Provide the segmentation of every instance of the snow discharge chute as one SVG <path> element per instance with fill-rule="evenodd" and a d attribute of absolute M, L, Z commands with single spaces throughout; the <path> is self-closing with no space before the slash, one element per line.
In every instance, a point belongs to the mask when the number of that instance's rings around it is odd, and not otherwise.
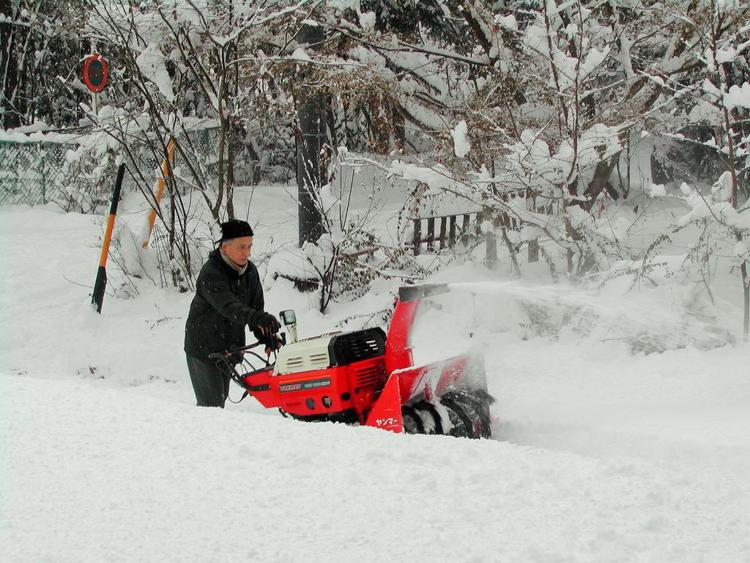
<path fill-rule="evenodd" d="M 494 401 L 487 390 L 484 366 L 481 356 L 466 353 L 415 366 L 410 342 L 410 334 L 422 299 L 449 291 L 448 284 L 421 284 L 400 289 L 387 335 L 378 328 L 328 334 L 289 343 L 280 350 L 273 365 L 252 351 L 260 342 L 241 349 L 212 354 L 213 358 L 229 372 L 234 380 L 266 408 L 277 408 L 284 414 L 300 420 L 315 421 L 325 420 L 359 424 L 399 433 L 440 434 L 473 438 L 487 438 L 491 436 L 490 404 Z M 241 363 L 236 367 L 227 360 L 240 351 L 264 363 L 263 368 L 246 371 Z"/>

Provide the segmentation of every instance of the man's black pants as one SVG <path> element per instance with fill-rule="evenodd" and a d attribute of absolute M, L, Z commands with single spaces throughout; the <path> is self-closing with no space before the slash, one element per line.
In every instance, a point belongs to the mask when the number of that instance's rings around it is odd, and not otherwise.
<path fill-rule="evenodd" d="M 216 407 L 224 408 L 230 382 L 230 376 L 213 364 L 207 363 L 194 357 L 187 355 L 187 361 L 188 369 L 196 398 L 197 406 Z"/>

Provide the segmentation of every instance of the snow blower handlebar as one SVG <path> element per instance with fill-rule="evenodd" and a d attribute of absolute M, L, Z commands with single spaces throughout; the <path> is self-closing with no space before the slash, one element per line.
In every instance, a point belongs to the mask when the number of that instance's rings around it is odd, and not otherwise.
<path fill-rule="evenodd" d="M 269 349 L 275 354 L 280 347 L 286 344 L 285 334 L 281 334 L 276 334 L 259 338 L 257 342 L 249 345 L 225 350 L 225 351 L 210 353 L 208 358 L 218 363 L 223 362 L 230 364 L 236 359 L 239 360 L 233 363 L 241 363 L 243 357 L 246 352 L 250 352 L 254 356 L 264 362 L 266 367 L 272 363 L 255 352 L 250 351 L 262 345 Z"/>
<path fill-rule="evenodd" d="M 231 377 L 231 379 L 246 391 L 242 398 L 246 396 L 247 392 L 264 391 L 268 389 L 268 385 L 264 384 L 258 385 L 250 385 L 243 380 L 247 376 L 262 372 L 267 372 L 275 362 L 275 354 L 279 346 L 272 347 L 266 338 L 252 344 L 227 350 L 222 352 L 217 352 L 209 354 L 208 358 L 214 361 L 219 369 Z M 264 357 L 252 349 L 263 345 L 271 349 L 274 355 L 274 362 L 269 361 L 270 357 Z M 235 367 L 239 364 L 250 368 L 250 372 L 240 374 Z M 244 355 L 248 353 L 261 363 L 261 367 L 256 368 L 252 361 Z M 284 340 L 283 335 L 281 335 L 282 345 Z M 278 335 L 273 335 L 272 338 L 276 339 Z"/>
<path fill-rule="evenodd" d="M 234 371 L 231 361 L 234 359 L 240 358 L 236 363 L 241 363 L 244 353 L 253 349 L 261 345 L 275 354 L 279 349 L 287 343 L 286 334 L 277 332 L 269 333 L 256 329 L 253 334 L 257 339 L 256 343 L 236 348 L 218 352 L 210 353 L 208 358 L 218 363 L 222 362 L 227 364 Z M 296 319 L 293 310 L 285 310 L 280 313 L 284 325 L 289 329 L 295 329 L 292 337 L 292 341 L 296 341 Z M 272 364 L 254 352 L 250 352 L 255 356 L 262 361 L 264 361 L 266 367 Z"/>
<path fill-rule="evenodd" d="M 251 385 L 246 382 L 245 378 L 262 373 L 268 374 L 275 364 L 278 350 L 287 343 L 287 334 L 276 332 L 272 333 L 256 329 L 253 332 L 258 341 L 248 345 L 210 353 L 207 357 L 214 362 L 219 369 L 229 376 L 241 387 L 245 389 L 244 399 L 248 392 L 254 392 L 267 391 L 270 386 L 266 383 Z M 296 341 L 296 319 L 293 310 L 285 310 L 279 314 L 290 335 L 292 342 Z M 262 345 L 266 348 L 266 357 L 252 350 Z M 247 352 L 256 360 L 246 358 Z M 238 373 L 237 365 L 241 366 Z M 271 354 L 273 354 L 273 361 L 271 361 Z M 261 367 L 256 367 L 259 362 Z"/>

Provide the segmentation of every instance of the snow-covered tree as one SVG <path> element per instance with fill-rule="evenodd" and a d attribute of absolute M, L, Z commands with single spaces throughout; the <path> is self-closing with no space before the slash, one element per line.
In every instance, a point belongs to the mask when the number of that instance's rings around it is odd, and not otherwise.
<path fill-rule="evenodd" d="M 137 169 L 139 160 L 136 147 L 140 146 L 152 168 L 135 170 L 141 190 L 158 212 L 169 232 L 168 261 L 181 263 L 179 279 L 191 280 L 194 271 L 188 239 L 196 229 L 193 220 L 194 210 L 184 197 L 188 190 L 196 190 L 216 222 L 236 216 L 233 200 L 238 155 L 250 153 L 247 164 L 252 170 L 243 176 L 250 179 L 262 159 L 263 133 L 257 125 L 271 122 L 273 114 L 288 111 L 287 93 L 279 89 L 264 64 L 267 58 L 263 53 L 277 49 L 276 43 L 283 39 L 285 27 L 293 25 L 296 9 L 305 3 L 238 4 L 219 0 L 205 5 L 190 2 L 156 1 L 135 6 L 128 2 L 97 3 L 79 13 L 87 38 L 109 57 L 113 75 L 112 86 L 102 100 L 104 107 L 89 117 L 97 126 L 119 141 L 120 147 Z M 174 170 L 169 173 L 167 201 L 157 206 L 151 193 L 154 165 L 167 160 L 167 147 L 171 139 L 176 145 Z M 197 129 L 212 129 L 207 153 L 195 149 Z M 269 108 L 269 99 L 275 99 L 273 108 Z"/>
<path fill-rule="evenodd" d="M 0 35 L 2 39 L 2 48 L 0 52 L 0 71 L 2 75 L 2 97 L 0 101 L 0 111 L 4 128 L 43 122 L 51 126 L 76 126 L 79 115 L 77 103 L 85 97 L 85 88 L 77 78 L 80 68 L 80 61 L 83 43 L 72 24 L 73 2 L 48 0 L 3 0 L 0 4 Z M 67 90 L 64 84 L 67 80 L 72 81 L 73 87 Z"/>
<path fill-rule="evenodd" d="M 695 146 L 712 157 L 718 169 L 714 178 L 708 178 L 710 190 L 702 189 L 700 176 L 692 182 L 681 184 L 682 191 L 691 211 L 683 218 L 682 223 L 695 222 L 702 225 L 701 234 L 690 255 L 698 265 L 707 264 L 706 255 L 698 249 L 716 250 L 727 246 L 735 257 L 735 263 L 742 285 L 744 304 L 743 334 L 747 340 L 750 330 L 750 207 L 748 199 L 750 195 L 750 30 L 750 7 L 741 3 L 710 0 L 700 3 L 700 10 L 690 10 L 680 5 L 669 6 L 663 13 L 664 17 L 681 22 L 685 32 L 683 36 L 690 45 L 684 64 L 689 67 L 682 81 L 669 86 L 677 95 L 672 107 L 676 125 L 672 135 L 675 144 Z M 715 241 L 711 244 L 705 244 L 710 237 Z"/>
<path fill-rule="evenodd" d="M 653 196 L 659 183 L 684 183 L 704 200 L 708 214 L 737 248 L 738 266 L 747 293 L 747 264 L 743 261 L 748 175 L 748 42 L 750 7 L 736 0 L 574 0 L 505 0 L 492 3 L 474 0 L 342 0 L 241 3 L 230 1 L 154 0 L 138 4 L 122 1 L 93 4 L 79 13 L 85 48 L 106 51 L 114 78 L 97 115 L 89 110 L 88 118 L 112 136 L 126 153 L 139 142 L 156 164 L 164 158 L 169 139 L 176 138 L 177 154 L 166 225 L 189 224 L 190 208 L 179 202 L 184 189 L 196 189 L 216 220 L 233 216 L 232 190 L 239 178 L 252 179 L 257 168 L 294 171 L 293 154 L 299 140 L 300 104 L 317 99 L 319 149 L 301 159 L 316 171 L 310 194 L 335 245 L 347 238 L 331 210 L 326 168 L 353 158 L 379 166 L 394 176 L 419 182 L 414 212 L 427 212 L 426 203 L 448 198 L 454 207 L 484 208 L 487 233 L 500 235 L 512 255 L 537 241 L 546 260 L 577 278 L 608 270 L 616 260 L 642 258 L 621 245 L 623 232 L 600 217 L 602 210 L 644 188 Z M 201 161 L 192 149 L 191 130 L 208 125 L 215 127 L 215 158 Z M 668 175 L 659 181 L 651 174 L 639 181 L 629 176 L 632 158 Z M 13 23 L 33 21 L 22 0 L 13 0 Z M 324 39 L 312 46 L 301 32 L 315 26 Z M 371 238 L 358 226 L 359 245 L 341 254 L 357 254 Z M 717 205 L 734 210 L 735 220 L 717 213 Z M 144 194 L 150 195 L 148 170 L 143 172 Z M 7 35 L 9 18 L 0 22 Z M 510 230 L 510 218 L 520 230 Z"/>

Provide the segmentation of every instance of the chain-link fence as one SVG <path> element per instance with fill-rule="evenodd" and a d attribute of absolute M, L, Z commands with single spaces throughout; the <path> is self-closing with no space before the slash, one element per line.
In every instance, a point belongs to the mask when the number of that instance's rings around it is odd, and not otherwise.
<path fill-rule="evenodd" d="M 74 175 L 64 166 L 66 152 L 77 148 L 76 144 L 47 142 L 36 142 L 24 143 L 0 141 L 0 205 L 25 204 L 33 205 L 46 203 L 52 200 L 55 193 L 63 189 L 89 181 L 89 179 Z"/>
<path fill-rule="evenodd" d="M 45 204 L 52 201 L 60 203 L 70 199 L 73 194 L 94 194 L 104 186 L 104 200 L 109 195 L 108 182 L 103 176 L 111 173 L 112 166 L 105 168 L 97 167 L 95 163 L 85 167 L 78 160 L 81 156 L 75 154 L 80 145 L 74 142 L 63 142 L 50 140 L 21 142 L 0 140 L 0 205 L 26 204 L 31 205 Z M 216 148 L 218 144 L 218 129 L 208 128 L 192 132 L 188 142 L 183 144 L 183 149 L 199 173 L 206 179 L 216 174 L 217 165 Z M 132 173 L 138 169 L 147 183 L 155 180 L 160 164 L 161 156 L 154 153 L 145 146 L 134 144 L 130 151 L 138 163 L 128 163 Z M 135 189 L 132 178 L 125 189 Z"/>
<path fill-rule="evenodd" d="M 103 159 L 88 136 L 58 135 L 42 141 L 0 141 L 0 205 L 59 203 L 63 208 L 87 212 L 108 201 L 111 189 L 111 178 L 115 172 L 114 158 Z M 181 190 L 214 185 L 218 175 L 219 128 L 207 127 L 193 130 L 179 138 L 181 150 L 176 153 L 174 162 Z M 227 139 L 224 158 L 228 157 L 229 143 L 233 152 L 233 179 L 236 185 L 256 183 L 260 180 L 262 167 L 275 181 L 293 179 L 293 158 L 284 151 L 268 150 L 260 158 L 252 151 L 241 136 L 235 135 Z M 149 189 L 157 176 L 163 156 L 158 148 L 141 142 L 133 142 L 129 147 L 129 153 L 136 162 L 128 161 L 130 172 L 123 191 L 138 189 L 134 182 L 140 181 L 142 189 Z"/>

